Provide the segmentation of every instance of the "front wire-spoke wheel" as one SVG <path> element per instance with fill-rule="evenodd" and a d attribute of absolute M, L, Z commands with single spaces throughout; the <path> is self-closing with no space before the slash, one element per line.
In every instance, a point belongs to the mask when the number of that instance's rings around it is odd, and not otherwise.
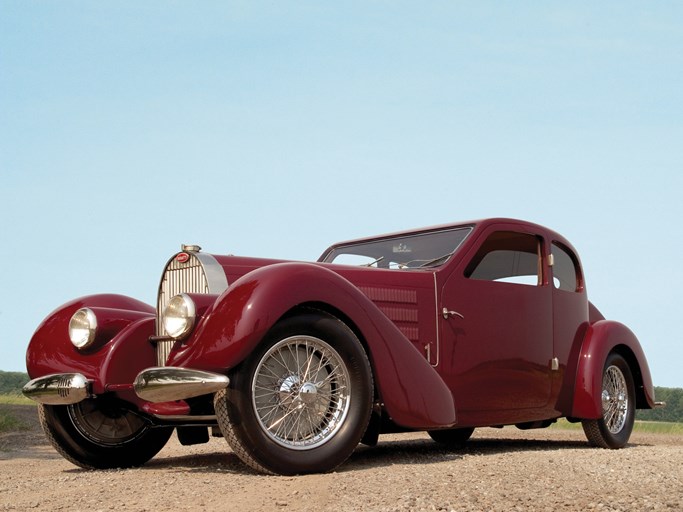
<path fill-rule="evenodd" d="M 336 318 L 315 310 L 283 319 L 269 332 L 258 349 L 232 373 L 230 388 L 215 395 L 215 407 L 220 428 L 233 450 L 247 465 L 261 472 L 280 474 L 294 474 L 329 471 L 345 460 L 359 443 L 368 425 L 372 406 L 373 387 L 369 361 L 357 337 L 345 324 Z"/>
<path fill-rule="evenodd" d="M 274 441 L 282 446 L 295 450 L 308 450 L 322 445 L 334 437 L 342 426 L 349 410 L 351 386 L 349 373 L 340 355 L 331 345 L 316 337 L 305 335 L 286 338 L 275 344 L 262 358 L 253 377 L 251 389 L 253 407 L 261 429 Z"/>
<path fill-rule="evenodd" d="M 630 437 L 633 428 L 635 413 L 635 395 L 633 379 L 630 368 L 624 358 L 616 353 L 611 353 L 606 362 L 602 379 L 601 403 L 602 413 L 601 418 L 596 420 L 583 420 L 582 425 L 589 443 L 595 446 L 606 448 L 620 448 L 626 445 Z"/>
<path fill-rule="evenodd" d="M 102 469 L 134 467 L 144 464 L 161 450 L 171 436 L 173 429 L 168 427 L 154 428 L 122 401 L 107 397 L 99 397 L 71 405 L 39 405 L 39 420 L 48 439 L 55 449 L 65 458 L 77 466 L 88 469 Z"/>

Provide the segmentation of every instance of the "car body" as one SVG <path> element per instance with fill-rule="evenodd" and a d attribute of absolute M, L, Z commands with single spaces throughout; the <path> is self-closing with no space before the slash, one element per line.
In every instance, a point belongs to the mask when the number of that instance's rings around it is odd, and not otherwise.
<path fill-rule="evenodd" d="M 628 443 L 636 408 L 656 407 L 649 367 L 636 336 L 623 324 L 605 319 L 588 298 L 578 252 L 560 235 L 537 224 L 511 219 L 485 219 L 395 233 L 334 244 L 315 263 L 211 255 L 188 245 L 170 259 L 162 275 L 156 308 L 126 296 L 106 294 L 79 298 L 56 309 L 37 329 L 26 352 L 30 381 L 23 392 L 38 402 L 42 425 L 57 451 L 76 464 L 89 469 L 141 465 L 161 449 L 174 429 L 183 445 L 208 441 L 209 431 L 225 437 L 237 455 L 252 468 L 268 473 L 287 474 L 327 471 L 344 461 L 360 442 L 373 446 L 384 432 L 427 431 L 437 441 L 454 447 L 464 443 L 476 427 L 514 425 L 524 429 L 545 427 L 562 417 L 582 422 L 590 443 L 616 449 Z"/>

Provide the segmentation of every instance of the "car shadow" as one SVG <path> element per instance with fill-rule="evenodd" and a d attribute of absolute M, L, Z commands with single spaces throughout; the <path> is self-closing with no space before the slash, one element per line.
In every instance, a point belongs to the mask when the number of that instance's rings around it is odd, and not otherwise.
<path fill-rule="evenodd" d="M 379 444 L 373 447 L 360 446 L 354 451 L 346 462 L 337 468 L 337 472 L 355 471 L 376 467 L 385 467 L 398 464 L 430 464 L 461 459 L 469 455 L 487 456 L 518 451 L 553 451 L 572 448 L 595 450 L 583 439 L 540 439 L 512 437 L 502 429 L 497 436 L 473 437 L 461 449 L 448 449 L 422 434 L 411 434 L 381 437 Z M 144 470 L 185 471 L 219 473 L 257 474 L 249 468 L 229 449 L 225 440 L 215 439 L 212 445 L 206 445 L 200 453 L 192 453 L 192 447 L 188 447 L 188 453 L 182 455 L 160 456 L 152 459 L 139 469 Z M 40 460 L 61 460 L 62 456 L 50 445 L 38 423 L 34 407 L 16 406 L 27 426 L 26 430 L 0 433 L 0 461 L 18 458 Z M 642 441 L 635 443 L 631 441 L 626 448 L 650 445 Z M 88 471 L 74 467 L 64 471 L 68 473 Z"/>
<path fill-rule="evenodd" d="M 520 451 L 554 451 L 567 448 L 592 449 L 585 441 L 563 440 L 541 440 L 497 438 L 476 438 L 468 441 L 460 448 L 447 448 L 440 444 L 427 439 L 415 439 L 380 442 L 376 447 L 361 447 L 354 452 L 344 465 L 336 470 L 340 472 L 376 467 L 388 466 L 396 464 L 430 464 L 458 460 L 469 455 L 487 456 Z"/>
<path fill-rule="evenodd" d="M 259 474 L 247 466 L 232 452 L 228 451 L 228 447 L 226 443 L 225 452 L 204 453 L 198 454 L 156 458 L 151 460 L 139 468 L 139 470 L 157 470 L 161 469 L 179 472 L 216 473 L 228 473 L 243 474 L 248 473 Z"/>
<path fill-rule="evenodd" d="M 466 456 L 488 456 L 521 451 L 556 451 L 566 449 L 576 449 L 597 450 L 584 440 L 528 439 L 513 439 L 502 436 L 498 438 L 475 438 L 470 440 L 460 449 L 449 449 L 427 438 L 380 441 L 375 447 L 359 446 L 344 463 L 334 470 L 340 473 L 376 468 L 411 464 L 424 465 L 459 460 Z M 235 454 L 228 450 L 226 445 L 226 451 L 156 458 L 143 465 L 139 470 L 161 470 L 183 472 L 252 474 L 258 474 L 243 464 Z M 640 445 L 631 443 L 625 449 Z"/>

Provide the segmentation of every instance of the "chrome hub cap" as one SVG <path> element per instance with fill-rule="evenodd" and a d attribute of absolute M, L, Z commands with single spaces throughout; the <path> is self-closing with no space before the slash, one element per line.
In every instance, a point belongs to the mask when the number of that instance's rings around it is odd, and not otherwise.
<path fill-rule="evenodd" d="M 299 397 L 305 405 L 309 405 L 314 404 L 317 398 L 317 386 L 313 383 L 306 382 L 300 389 Z"/>
<path fill-rule="evenodd" d="M 628 390 L 625 377 L 621 371 L 617 366 L 609 366 L 605 372 L 603 379 L 601 399 L 602 399 L 602 409 L 604 422 L 608 430 L 613 434 L 618 434 L 624 427 L 627 421 L 629 404 L 628 401 Z"/>
<path fill-rule="evenodd" d="M 280 445 L 294 450 L 306 450 L 320 446 L 336 435 L 348 413 L 350 402 L 350 380 L 348 372 L 339 354 L 327 342 L 311 336 L 295 336 L 280 341 L 265 354 L 257 367 L 252 383 L 252 403 L 259 424 L 268 437 Z"/>

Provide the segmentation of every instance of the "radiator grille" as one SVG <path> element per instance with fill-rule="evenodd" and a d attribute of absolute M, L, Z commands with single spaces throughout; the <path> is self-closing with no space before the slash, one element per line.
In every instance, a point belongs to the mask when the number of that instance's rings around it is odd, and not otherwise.
<path fill-rule="evenodd" d="M 157 311 L 160 314 L 173 296 L 182 293 L 209 293 L 209 289 L 208 282 L 201 263 L 195 255 L 190 255 L 190 259 L 186 263 L 181 263 L 176 259 L 172 260 L 167 267 L 162 279 L 160 286 L 157 304 Z M 162 325 L 157 321 L 157 335 L 166 335 Z"/>
<path fill-rule="evenodd" d="M 167 335 L 161 321 L 161 314 L 172 297 L 181 293 L 210 294 L 221 295 L 228 287 L 228 282 L 223 268 L 214 256 L 199 252 L 199 246 L 192 246 L 195 250 L 191 250 L 187 246 L 183 246 L 183 251 L 171 259 L 165 268 L 159 287 L 157 305 L 156 335 L 162 337 Z M 175 341 L 157 341 L 156 357 L 158 366 L 165 366 Z"/>
<path fill-rule="evenodd" d="M 180 253 L 189 254 L 189 258 L 186 262 L 182 262 L 175 258 L 167 265 L 160 284 L 157 305 L 157 313 L 156 332 L 157 336 L 167 336 L 161 321 L 160 315 L 172 297 L 181 293 L 193 293 L 208 294 L 210 290 L 208 280 L 202 264 L 196 255 L 191 253 Z M 158 341 L 156 352 L 158 366 L 164 366 L 175 341 Z"/>

